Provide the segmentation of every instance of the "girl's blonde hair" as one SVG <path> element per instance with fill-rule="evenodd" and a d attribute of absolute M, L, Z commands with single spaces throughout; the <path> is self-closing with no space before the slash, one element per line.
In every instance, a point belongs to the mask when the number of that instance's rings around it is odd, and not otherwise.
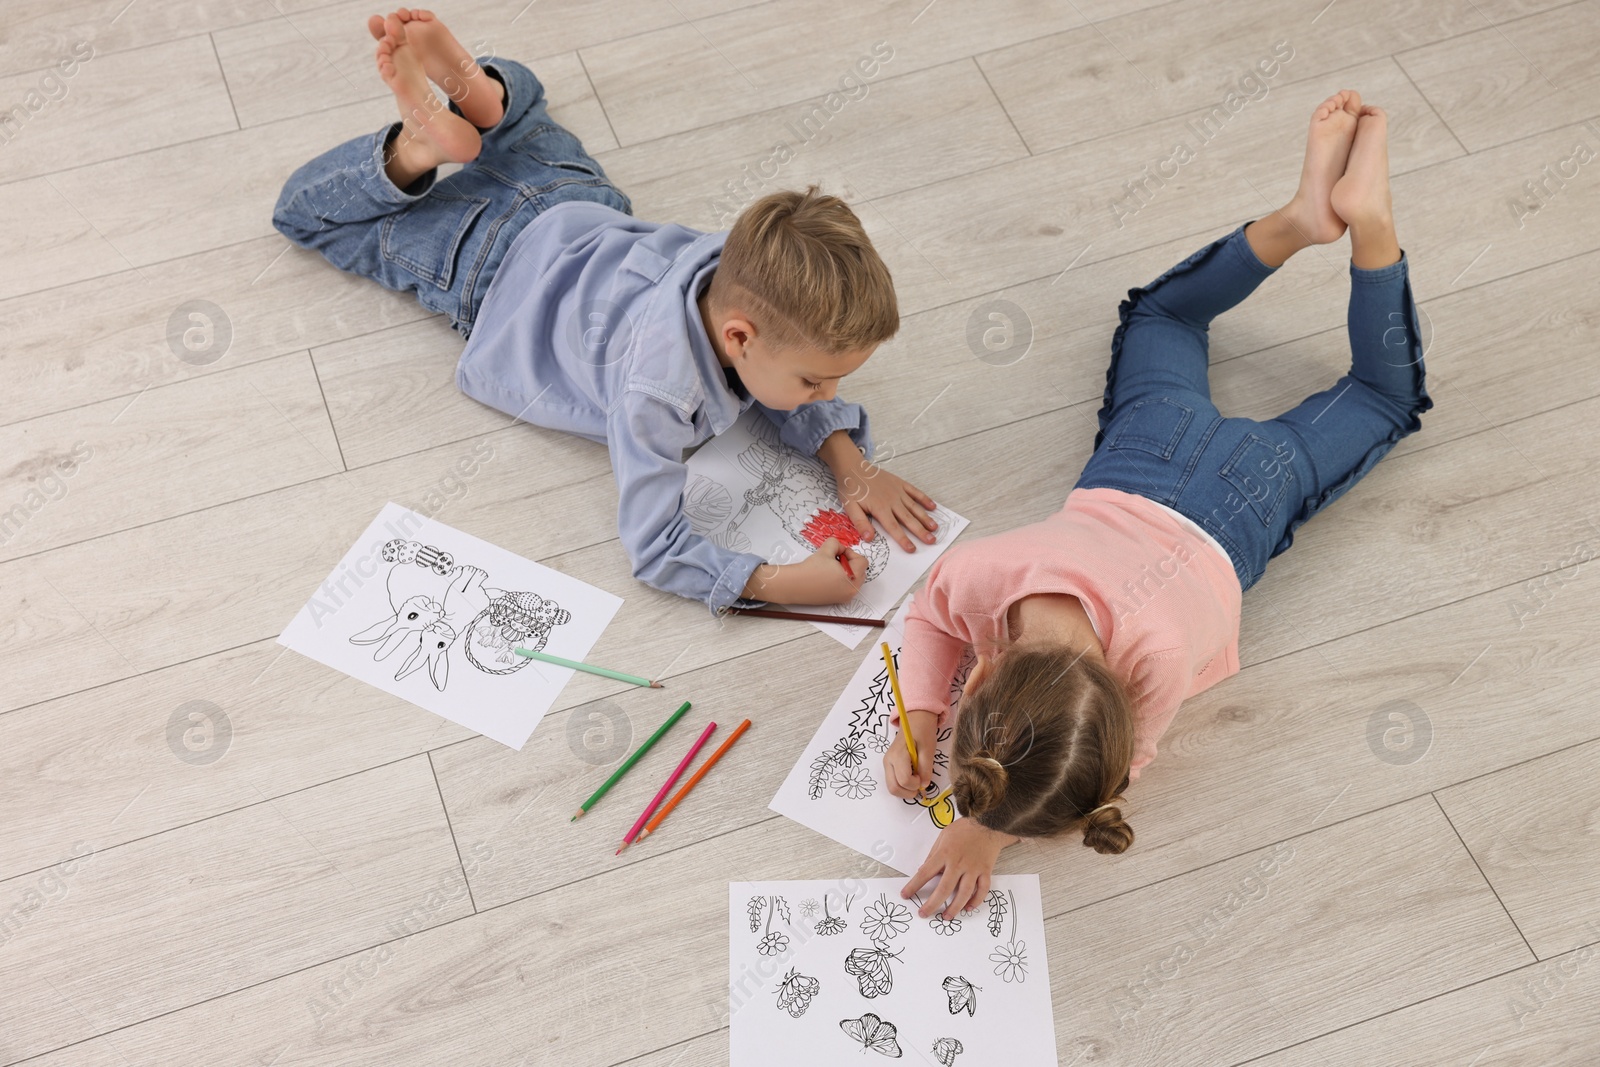
<path fill-rule="evenodd" d="M 814 184 L 804 192 L 782 191 L 762 197 L 743 210 L 728 235 L 707 295 L 713 308 L 739 308 L 779 348 L 801 343 L 832 354 L 873 347 L 895 335 L 899 325 L 898 305 L 891 276 L 853 211 L 840 198 L 821 194 Z"/>
<path fill-rule="evenodd" d="M 1135 839 L 1119 808 L 1108 805 L 1127 788 L 1134 745 L 1134 722 L 1130 702 L 1122 684 L 1101 661 L 1066 650 L 1015 647 L 1003 650 L 976 690 L 964 697 L 956 722 L 952 748 L 953 794 L 960 812 L 989 828 L 1021 837 L 1052 836 L 1082 827 L 1085 845 L 1101 853 L 1122 853 Z"/>

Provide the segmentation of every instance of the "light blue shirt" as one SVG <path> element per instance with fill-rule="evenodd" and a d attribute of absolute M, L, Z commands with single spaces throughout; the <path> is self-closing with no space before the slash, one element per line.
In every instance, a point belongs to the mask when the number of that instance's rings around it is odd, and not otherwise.
<path fill-rule="evenodd" d="M 716 268 L 727 233 L 703 233 L 674 224 L 649 223 L 593 202 L 572 201 L 551 207 L 519 233 L 495 273 L 457 367 L 457 384 L 464 393 L 515 418 L 607 444 L 619 490 L 618 532 L 636 577 L 659 589 L 702 600 L 715 612 L 737 603 L 762 556 L 727 549 L 694 532 L 682 506 L 687 474 L 684 452 L 723 432 L 752 404 L 778 426 L 784 444 L 812 456 L 831 433 L 842 428 L 870 456 L 868 417 L 859 405 L 836 400 L 812 402 L 787 413 L 767 408 L 732 386 L 704 329 L 696 300 Z"/>

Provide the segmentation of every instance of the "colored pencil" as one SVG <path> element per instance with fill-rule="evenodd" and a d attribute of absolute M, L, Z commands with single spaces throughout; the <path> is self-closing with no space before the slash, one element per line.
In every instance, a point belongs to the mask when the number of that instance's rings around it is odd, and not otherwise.
<path fill-rule="evenodd" d="M 660 682 L 606 668 L 564 658 L 540 651 L 535 651 L 518 647 L 513 649 L 514 653 L 521 656 L 588 673 L 649 688 L 665 688 Z"/>
<path fill-rule="evenodd" d="M 576 821 L 616 783 L 690 708 L 690 701 L 685 701 L 647 740 L 643 742 L 581 806 L 569 821 Z"/>
<path fill-rule="evenodd" d="M 745 719 L 678 791 L 655 815 L 640 834 L 640 840 L 654 832 L 666 817 L 684 797 L 705 775 L 751 724 L 750 719 Z"/>
<path fill-rule="evenodd" d="M 770 609 L 733 607 L 728 609 L 729 613 L 750 616 L 824 623 L 831 623 L 882 628 L 886 626 L 885 620 L 869 618 L 837 616 Z"/>
<path fill-rule="evenodd" d="M 894 662 L 893 655 L 887 642 L 881 642 L 881 650 L 886 665 L 887 673 L 909 756 L 912 764 L 913 774 L 917 773 L 918 756 L 912 734 L 911 725 L 903 699 Z"/>
<path fill-rule="evenodd" d="M 615 854 L 619 855 L 633 840 L 704 744 L 716 729 L 715 721 L 708 724 L 635 822 Z"/>
<path fill-rule="evenodd" d="M 853 581 L 853 572 L 849 564 L 848 559 L 844 554 L 836 555 L 836 560 L 841 563 L 848 577 Z"/>

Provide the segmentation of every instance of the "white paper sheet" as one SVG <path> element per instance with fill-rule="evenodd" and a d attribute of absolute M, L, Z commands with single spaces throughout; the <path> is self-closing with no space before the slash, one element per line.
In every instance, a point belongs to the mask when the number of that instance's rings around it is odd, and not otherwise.
<path fill-rule="evenodd" d="M 901 879 L 730 883 L 730 1061 L 733 1067 L 815 1067 L 820 1064 L 879 1063 L 879 1056 L 947 1067 L 1056 1067 L 1056 1048 L 1039 883 L 1037 875 L 999 875 L 983 905 L 948 922 L 916 917 L 917 902 L 900 900 Z"/>
<path fill-rule="evenodd" d="M 515 655 L 512 648 L 524 647 L 582 661 L 622 603 L 622 599 L 389 502 L 280 636 L 278 643 L 510 747 L 520 749 L 575 671 Z"/>
<path fill-rule="evenodd" d="M 922 863 L 942 826 L 948 825 L 957 814 L 951 801 L 932 803 L 948 786 L 948 758 L 951 730 L 939 730 L 932 779 L 922 799 L 903 800 L 890 795 L 883 783 L 882 756 L 898 729 L 890 720 L 896 707 L 878 642 L 887 640 L 901 670 L 900 648 L 907 605 L 876 635 L 874 643 L 769 805 L 770 809 L 908 875 Z M 959 699 L 972 660 L 970 653 L 959 665 L 950 691 L 953 706 Z"/>
<path fill-rule="evenodd" d="M 930 546 L 914 538 L 918 550 L 908 554 L 880 530 L 872 540 L 855 544 L 854 526 L 844 517 L 835 479 L 822 461 L 792 450 L 779 441 L 777 428 L 754 408 L 743 415 L 729 430 L 706 444 L 687 461 L 690 477 L 684 493 L 685 510 L 695 531 L 732 550 L 755 553 L 778 565 L 801 561 L 830 536 L 837 536 L 868 559 L 868 578 L 857 597 L 845 605 L 795 607 L 804 612 L 863 617 L 884 618 L 968 524 L 967 519 L 941 506 L 936 511 L 936 543 Z M 818 628 L 852 649 L 873 632 L 872 628 L 818 623 Z"/>

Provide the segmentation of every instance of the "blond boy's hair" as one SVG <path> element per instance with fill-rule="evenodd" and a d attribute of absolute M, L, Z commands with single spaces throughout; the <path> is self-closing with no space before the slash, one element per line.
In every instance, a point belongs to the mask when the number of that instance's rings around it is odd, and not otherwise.
<path fill-rule="evenodd" d="M 838 197 L 820 194 L 814 184 L 804 192 L 782 191 L 758 199 L 740 214 L 727 238 L 708 293 L 710 304 L 719 310 L 740 309 L 777 348 L 803 344 L 834 354 L 876 346 L 894 335 L 899 327 L 898 307 L 890 271 L 878 255 L 853 211 Z"/>

